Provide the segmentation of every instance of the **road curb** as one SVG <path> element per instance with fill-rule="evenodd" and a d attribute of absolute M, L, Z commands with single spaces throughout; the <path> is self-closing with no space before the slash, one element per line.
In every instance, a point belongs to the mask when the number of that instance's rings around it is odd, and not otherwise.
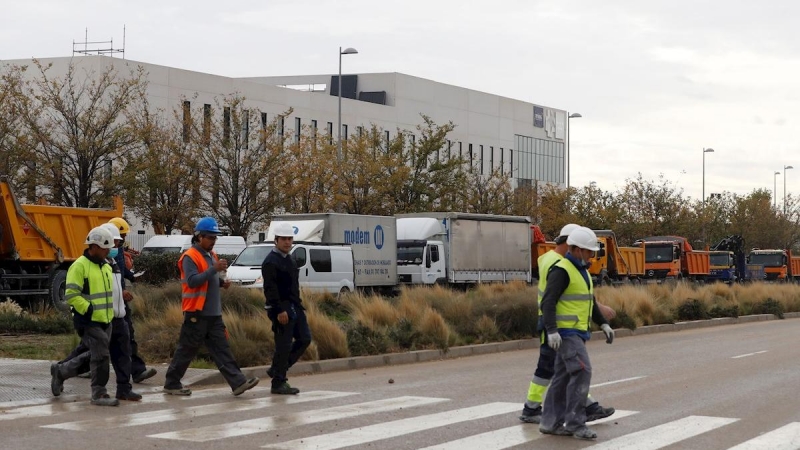
<path fill-rule="evenodd" d="M 408 364 L 458 358 L 503 352 L 539 348 L 539 341 L 534 339 L 519 340 L 454 347 L 445 352 L 441 350 L 424 350 L 401 353 L 352 357 L 317 361 L 304 361 L 296 363 L 289 371 L 289 375 L 305 375 L 380 367 L 401 364 Z M 639 327 L 635 330 L 625 329 L 615 330 L 615 337 L 619 338 L 718 326 L 774 320 L 779 319 L 771 313 L 736 317 L 718 318 L 707 320 L 680 322 L 673 324 L 664 324 Z M 185 380 L 184 384 L 194 386 L 217 384 L 224 384 L 225 380 L 217 370 L 195 376 L 190 380 Z M 246 377 L 258 376 L 264 378 L 268 366 L 241 368 Z M 592 338 L 598 340 L 606 339 L 602 331 L 592 332 Z M 783 314 L 785 318 L 800 318 L 800 312 Z"/>

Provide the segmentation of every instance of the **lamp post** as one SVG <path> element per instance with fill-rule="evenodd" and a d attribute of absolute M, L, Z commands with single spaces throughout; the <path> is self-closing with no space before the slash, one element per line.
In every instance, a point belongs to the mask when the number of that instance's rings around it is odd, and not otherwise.
<path fill-rule="evenodd" d="M 342 159 L 342 129 L 341 110 L 342 88 L 342 55 L 353 54 L 358 54 L 357 50 L 349 47 L 343 50 L 339 46 L 339 61 L 338 84 L 338 116 L 337 159 L 340 163 Z"/>
<path fill-rule="evenodd" d="M 567 130 L 568 134 L 567 137 L 567 159 L 566 182 L 566 187 L 569 188 L 570 184 L 570 171 L 571 153 L 570 130 L 571 127 L 569 123 L 569 119 L 576 118 L 580 118 L 583 116 L 579 113 L 574 113 L 570 114 L 568 113 L 567 119 L 568 117 Z"/>
<path fill-rule="evenodd" d="M 714 148 L 703 148 L 703 154 L 702 175 L 702 201 L 704 205 L 706 201 L 705 196 L 705 154 L 708 153 L 714 152 Z"/>
<path fill-rule="evenodd" d="M 784 168 L 784 179 L 783 200 L 783 211 L 784 217 L 786 214 L 786 170 L 794 169 L 793 168 L 793 166 L 789 165 L 785 165 Z"/>
<path fill-rule="evenodd" d="M 777 184 L 776 180 L 778 175 L 782 172 L 776 171 L 774 173 L 774 185 L 773 192 L 774 208 L 777 209 L 777 191 L 776 193 Z"/>

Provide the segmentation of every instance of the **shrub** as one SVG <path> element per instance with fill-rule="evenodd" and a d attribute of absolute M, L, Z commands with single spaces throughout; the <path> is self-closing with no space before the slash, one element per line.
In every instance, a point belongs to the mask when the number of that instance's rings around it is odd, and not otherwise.
<path fill-rule="evenodd" d="M 180 280 L 180 273 L 177 264 L 181 253 L 174 252 L 160 254 L 146 253 L 138 255 L 134 258 L 134 271 L 137 272 L 145 271 L 143 275 L 137 279 L 138 282 L 156 285 L 161 285 L 169 281 Z M 237 255 L 217 255 L 221 259 L 227 259 L 230 264 L 234 261 Z"/>
<path fill-rule="evenodd" d="M 483 315 L 477 322 L 476 326 L 477 336 L 480 341 L 486 343 L 493 342 L 500 339 L 500 334 L 495 320 L 485 315 Z"/>
<path fill-rule="evenodd" d="M 384 330 L 375 330 L 361 323 L 353 323 L 347 325 L 347 337 L 348 347 L 352 355 L 356 356 L 360 356 L 385 353 L 390 345 L 390 341 Z"/>
<path fill-rule="evenodd" d="M 628 314 L 626 310 L 617 311 L 616 317 L 610 321 L 610 326 L 615 329 L 626 328 L 631 330 L 635 330 L 637 328 L 637 324 L 633 317 Z"/>
<path fill-rule="evenodd" d="M 710 316 L 706 304 L 698 299 L 688 299 L 688 301 L 682 304 L 677 308 L 676 313 L 677 319 L 682 321 L 701 320 L 708 319 Z"/>
<path fill-rule="evenodd" d="M 398 345 L 401 349 L 415 349 L 416 345 L 420 338 L 420 333 L 416 328 L 413 322 L 409 318 L 403 317 L 397 323 L 397 324 L 389 329 L 389 338 Z"/>
<path fill-rule="evenodd" d="M 63 315 L 54 315 L 36 316 L 27 314 L 17 315 L 13 313 L 0 314 L 0 329 L 4 332 L 21 333 L 58 334 L 66 334 L 74 332 L 74 326 L 71 318 Z"/>
<path fill-rule="evenodd" d="M 754 305 L 752 310 L 752 314 L 772 314 L 776 316 L 781 319 L 784 319 L 784 309 L 782 304 L 776 300 L 772 298 L 768 298 Z"/>

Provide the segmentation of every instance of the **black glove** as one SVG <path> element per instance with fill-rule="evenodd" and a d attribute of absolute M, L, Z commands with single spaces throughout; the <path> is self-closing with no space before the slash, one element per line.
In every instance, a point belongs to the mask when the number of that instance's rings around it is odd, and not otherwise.
<path fill-rule="evenodd" d="M 84 315 L 87 319 L 91 319 L 93 311 L 93 304 L 90 303 Z"/>

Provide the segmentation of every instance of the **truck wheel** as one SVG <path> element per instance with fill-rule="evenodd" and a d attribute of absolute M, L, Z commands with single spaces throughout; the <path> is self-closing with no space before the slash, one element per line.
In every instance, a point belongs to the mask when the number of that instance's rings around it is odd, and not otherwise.
<path fill-rule="evenodd" d="M 52 306 L 57 310 L 64 313 L 69 312 L 69 306 L 65 299 L 65 290 L 67 271 L 65 270 L 57 270 L 51 279 L 49 299 Z"/>
<path fill-rule="evenodd" d="M 337 300 L 341 301 L 342 300 L 344 295 L 348 294 L 350 292 L 346 287 L 342 287 L 339 291 L 337 296 Z"/>

